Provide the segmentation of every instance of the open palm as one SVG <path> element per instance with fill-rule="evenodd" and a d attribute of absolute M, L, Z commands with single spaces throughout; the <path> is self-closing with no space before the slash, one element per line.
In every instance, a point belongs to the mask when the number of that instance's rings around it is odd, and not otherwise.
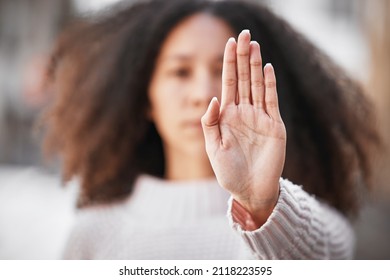
<path fill-rule="evenodd" d="M 221 104 L 214 98 L 202 119 L 207 153 L 219 184 L 233 195 L 233 198 L 252 214 L 265 213 L 270 214 L 277 200 L 279 191 L 279 180 L 284 166 L 286 143 L 286 130 L 279 112 L 275 75 L 272 65 L 266 64 L 263 77 L 262 61 L 260 53 L 260 45 L 256 42 L 250 42 L 250 32 L 245 30 L 239 35 L 237 44 L 233 38 L 228 41 L 225 48 L 222 81 L 222 93 Z"/>

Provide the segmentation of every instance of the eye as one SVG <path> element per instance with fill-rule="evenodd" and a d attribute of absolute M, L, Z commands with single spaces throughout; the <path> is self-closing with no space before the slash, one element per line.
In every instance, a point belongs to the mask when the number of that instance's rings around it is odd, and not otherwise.
<path fill-rule="evenodd" d="M 181 67 L 182 68 L 178 68 L 171 71 L 171 74 L 176 77 L 181 78 L 188 78 L 191 74 L 191 70 L 189 68 Z"/>

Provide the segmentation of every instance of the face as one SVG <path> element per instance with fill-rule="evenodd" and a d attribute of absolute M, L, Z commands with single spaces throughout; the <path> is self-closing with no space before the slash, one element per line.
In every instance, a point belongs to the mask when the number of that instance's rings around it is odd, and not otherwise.
<path fill-rule="evenodd" d="M 187 18 L 174 28 L 163 43 L 149 87 L 150 115 L 163 141 L 165 152 L 173 149 L 177 152 L 194 156 L 205 153 L 203 133 L 201 125 L 201 118 L 205 112 L 211 99 L 216 96 L 220 101 L 222 65 L 224 48 L 228 38 L 235 36 L 231 28 L 222 20 L 207 14 L 197 14 Z"/>

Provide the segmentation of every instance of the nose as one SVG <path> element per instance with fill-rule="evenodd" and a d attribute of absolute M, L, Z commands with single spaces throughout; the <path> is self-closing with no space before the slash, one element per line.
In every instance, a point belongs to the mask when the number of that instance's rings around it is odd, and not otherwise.
<path fill-rule="evenodd" d="M 213 75 L 209 73 L 202 73 L 198 78 L 194 80 L 193 90 L 191 92 L 190 97 L 190 101 L 192 105 L 197 106 L 201 106 L 208 105 L 211 100 L 214 96 L 220 96 L 218 91 L 220 87 L 219 83 L 222 81 Z"/>

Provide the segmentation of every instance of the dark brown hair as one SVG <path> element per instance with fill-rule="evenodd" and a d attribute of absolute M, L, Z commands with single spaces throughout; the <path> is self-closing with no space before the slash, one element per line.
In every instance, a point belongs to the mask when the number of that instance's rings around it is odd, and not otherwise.
<path fill-rule="evenodd" d="M 287 153 L 283 176 L 300 185 L 307 191 L 326 201 L 344 213 L 352 213 L 357 207 L 359 188 L 368 186 L 370 173 L 370 149 L 377 141 L 371 106 L 358 85 L 350 79 L 323 54 L 287 24 L 264 7 L 253 3 L 240 1 L 143 1 L 99 18 L 81 20 L 66 30 L 58 40 L 53 55 L 49 73 L 54 94 L 52 105 L 47 112 L 44 119 L 47 130 L 45 146 L 50 153 L 59 153 L 62 159 L 63 173 L 65 181 L 77 175 L 81 180 L 82 190 L 80 206 L 113 201 L 126 197 L 131 193 L 134 181 L 139 174 L 144 173 L 164 177 L 164 156 L 161 140 L 155 128 L 145 114 L 149 105 L 147 90 L 160 48 L 168 34 L 180 21 L 195 13 L 208 13 L 220 18 L 229 24 L 237 34 L 244 29 L 250 29 L 253 40 L 260 42 L 264 63 L 271 62 L 276 70 L 281 114 L 287 129 Z"/>

